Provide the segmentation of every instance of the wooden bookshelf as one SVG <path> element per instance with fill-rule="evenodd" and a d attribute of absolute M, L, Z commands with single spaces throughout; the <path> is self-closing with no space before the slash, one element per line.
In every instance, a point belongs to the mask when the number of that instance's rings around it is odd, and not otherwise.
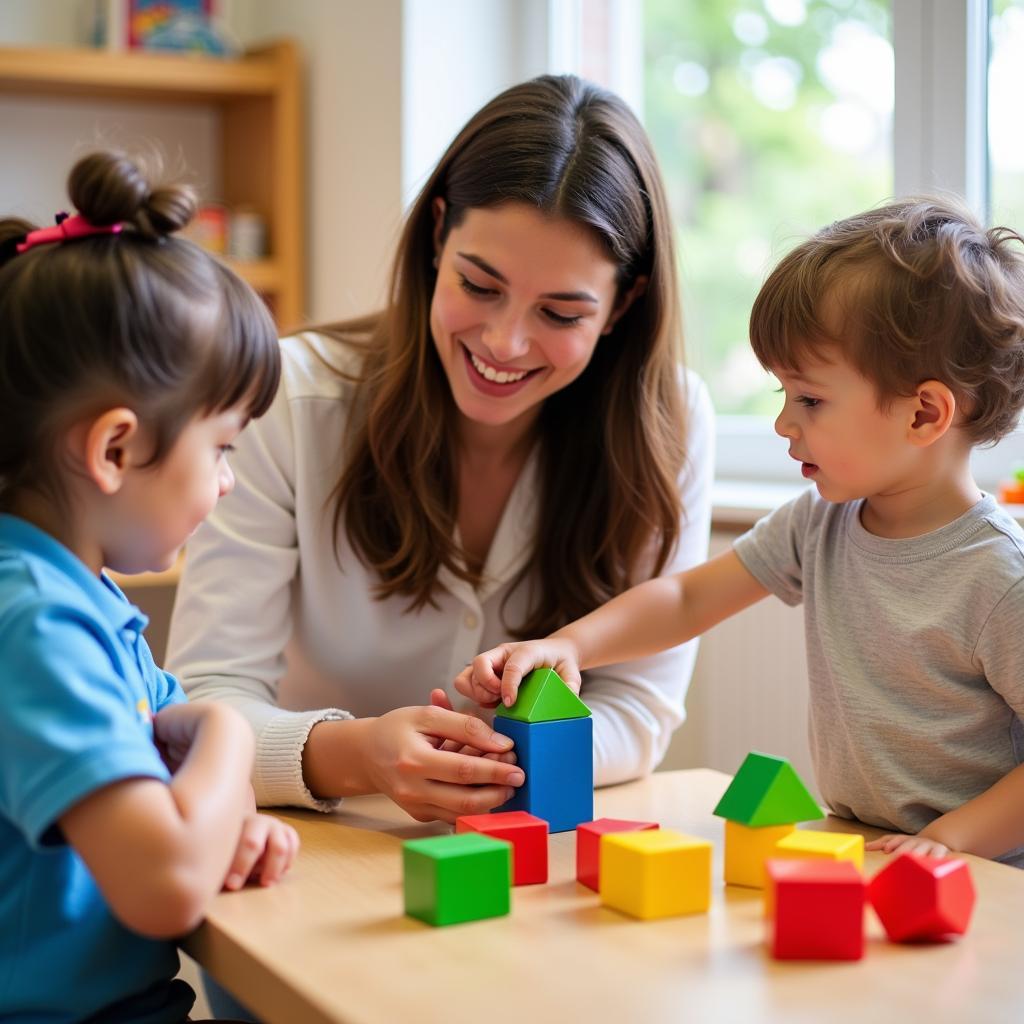
<path fill-rule="evenodd" d="M 303 175 L 304 153 L 300 59 L 295 44 L 281 40 L 251 51 L 239 59 L 133 51 L 118 53 L 90 49 L 0 47 L 0 93 L 123 101 L 134 104 L 195 104 L 215 108 L 220 120 L 220 161 L 223 173 L 222 194 L 208 198 L 224 201 L 229 207 L 246 206 L 256 210 L 267 224 L 269 257 L 256 262 L 230 264 L 266 299 L 283 333 L 301 325 L 304 311 L 303 210 Z"/>

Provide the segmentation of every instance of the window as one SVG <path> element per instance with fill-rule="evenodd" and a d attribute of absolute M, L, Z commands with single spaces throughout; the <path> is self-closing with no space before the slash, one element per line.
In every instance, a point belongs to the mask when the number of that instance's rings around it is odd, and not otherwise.
<path fill-rule="evenodd" d="M 798 471 L 771 430 L 771 416 L 779 406 L 770 381 L 746 350 L 749 307 L 766 270 L 795 242 L 828 221 L 895 195 L 938 189 L 961 193 L 981 217 L 1024 231 L 1024 133 L 1020 129 L 1019 103 L 1024 91 L 1024 0 L 547 0 L 553 71 L 576 71 L 621 93 L 644 119 L 659 152 L 678 225 L 689 360 L 708 380 L 718 412 L 718 477 L 727 480 L 799 482 Z M 1024 456 L 1024 424 L 993 448 L 975 450 L 972 466 L 980 486 L 992 490 Z"/>

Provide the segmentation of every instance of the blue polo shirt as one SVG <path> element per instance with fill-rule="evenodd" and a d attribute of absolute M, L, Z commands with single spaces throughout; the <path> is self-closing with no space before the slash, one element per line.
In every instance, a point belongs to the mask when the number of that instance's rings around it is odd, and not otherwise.
<path fill-rule="evenodd" d="M 175 943 L 141 938 L 115 920 L 81 859 L 65 841 L 57 823 L 61 816 L 93 791 L 119 780 L 143 776 L 169 781 L 169 774 L 154 746 L 150 714 L 186 698 L 175 678 L 157 668 L 141 633 L 148 622 L 108 577 L 95 577 L 79 559 L 49 535 L 17 517 L 0 514 L 0 1018 L 42 1023 L 79 1021 L 96 1013 L 101 1020 L 181 1021 L 187 1013 L 170 981 L 179 970 Z"/>

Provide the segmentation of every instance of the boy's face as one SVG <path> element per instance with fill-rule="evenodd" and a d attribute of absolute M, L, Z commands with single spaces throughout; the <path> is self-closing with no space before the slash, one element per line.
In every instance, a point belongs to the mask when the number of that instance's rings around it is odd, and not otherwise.
<path fill-rule="evenodd" d="M 898 398 L 885 409 L 879 409 L 877 387 L 862 375 L 833 346 L 821 354 L 826 357 L 802 366 L 796 371 L 775 370 L 785 395 L 785 404 L 774 425 L 777 432 L 789 441 L 789 455 L 801 463 L 803 476 L 814 481 L 821 496 L 828 501 L 840 502 L 896 493 L 910 476 L 916 448 L 907 440 L 911 417 L 908 402 Z"/>

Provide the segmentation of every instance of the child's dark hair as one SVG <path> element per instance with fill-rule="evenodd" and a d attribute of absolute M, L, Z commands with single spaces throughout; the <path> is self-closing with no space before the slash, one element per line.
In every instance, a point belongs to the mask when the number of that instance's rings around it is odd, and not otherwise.
<path fill-rule="evenodd" d="M 964 429 L 974 444 L 993 443 L 1015 428 L 1024 402 L 1024 237 L 1005 226 L 986 229 L 954 200 L 925 196 L 894 202 L 827 226 L 787 255 L 770 275 L 756 298 L 750 321 L 750 339 L 759 361 L 768 369 L 795 370 L 823 346 L 839 344 L 845 357 L 878 388 L 880 404 L 895 396 L 912 394 L 921 381 L 936 379 L 950 387 L 965 413 Z"/>
<path fill-rule="evenodd" d="M 191 242 L 169 236 L 187 224 L 196 210 L 196 194 L 186 185 L 154 185 L 140 163 L 116 152 L 97 152 L 78 161 L 67 179 L 70 199 L 83 218 L 93 226 L 123 224 L 120 234 L 99 234 L 57 243 L 35 245 L 19 254 L 15 246 L 35 226 L 18 219 L 0 219 L 0 509 L 9 508 L 15 495 L 28 488 L 62 500 L 57 443 L 64 429 L 78 419 L 121 404 L 132 409 L 152 442 L 151 466 L 165 457 L 190 419 L 242 406 L 249 416 L 260 416 L 269 406 L 279 382 L 280 358 L 274 324 L 264 304 L 236 274 Z"/>

